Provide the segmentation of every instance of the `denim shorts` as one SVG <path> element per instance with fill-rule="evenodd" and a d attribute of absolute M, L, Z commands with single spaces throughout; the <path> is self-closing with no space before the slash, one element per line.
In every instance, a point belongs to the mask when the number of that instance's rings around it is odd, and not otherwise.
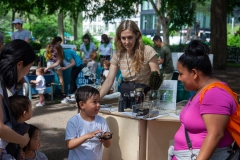
<path fill-rule="evenodd" d="M 229 147 L 217 148 L 214 153 L 210 159 L 211 160 L 225 160 L 230 156 L 232 151 L 232 147 L 230 145 Z"/>

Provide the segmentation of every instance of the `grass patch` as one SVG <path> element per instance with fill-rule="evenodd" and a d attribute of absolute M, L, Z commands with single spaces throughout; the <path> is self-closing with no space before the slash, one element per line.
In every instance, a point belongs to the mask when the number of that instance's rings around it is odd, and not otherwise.
<path fill-rule="evenodd" d="M 240 68 L 240 63 L 228 62 L 227 63 L 227 67 L 235 67 Z"/>

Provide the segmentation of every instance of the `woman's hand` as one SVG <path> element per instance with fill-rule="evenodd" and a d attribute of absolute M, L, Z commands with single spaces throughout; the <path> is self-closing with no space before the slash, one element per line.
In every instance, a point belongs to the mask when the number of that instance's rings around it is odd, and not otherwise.
<path fill-rule="evenodd" d="M 66 70 L 66 67 L 61 67 L 57 69 L 60 71 Z"/>
<path fill-rule="evenodd" d="M 45 68 L 44 71 L 45 74 L 47 72 L 49 68 Z"/>
<path fill-rule="evenodd" d="M 23 136 L 23 143 L 21 144 L 19 144 L 21 148 L 23 148 L 28 144 L 29 140 L 30 140 L 28 132 L 27 134 L 26 132 Z"/>

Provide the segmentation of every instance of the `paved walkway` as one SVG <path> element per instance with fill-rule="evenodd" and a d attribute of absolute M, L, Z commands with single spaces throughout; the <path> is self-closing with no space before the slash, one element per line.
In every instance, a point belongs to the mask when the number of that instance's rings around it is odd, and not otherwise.
<path fill-rule="evenodd" d="M 65 142 L 64 140 L 66 124 L 71 117 L 77 113 L 77 109 L 75 104 L 71 104 L 67 105 L 58 103 L 48 102 L 46 106 L 42 107 L 35 107 L 35 104 L 39 101 L 35 98 L 32 102 L 33 106 L 33 118 L 26 122 L 38 126 L 41 130 L 41 144 L 40 151 L 45 153 L 49 160 L 66 160 L 68 155 L 68 151 L 65 146 Z M 229 67 L 227 70 L 221 71 L 214 71 L 214 75 L 218 78 L 228 83 L 231 88 L 236 92 L 240 94 L 240 68 L 233 68 Z"/>
<path fill-rule="evenodd" d="M 67 122 L 73 115 L 77 113 L 77 107 L 73 104 L 65 104 L 57 103 L 59 104 L 48 102 L 46 106 L 42 107 L 35 107 L 35 104 L 39 101 L 35 98 L 32 102 L 33 106 L 33 118 L 30 119 L 27 123 L 35 125 L 41 129 L 41 144 L 40 151 L 41 151 L 46 154 L 49 160 L 66 160 L 68 155 L 68 151 L 66 147 L 65 146 L 65 130 Z"/>

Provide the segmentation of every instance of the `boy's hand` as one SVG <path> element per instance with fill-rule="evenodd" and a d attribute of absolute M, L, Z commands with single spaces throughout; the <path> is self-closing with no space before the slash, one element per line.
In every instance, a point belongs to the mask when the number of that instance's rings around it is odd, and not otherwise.
<path fill-rule="evenodd" d="M 103 143 L 110 140 L 110 139 L 105 140 L 103 139 L 99 139 L 101 143 Z"/>
<path fill-rule="evenodd" d="M 103 131 L 99 130 L 96 130 L 96 131 L 88 133 L 87 135 L 88 139 L 90 139 L 96 136 L 97 133 L 101 133 Z"/>

